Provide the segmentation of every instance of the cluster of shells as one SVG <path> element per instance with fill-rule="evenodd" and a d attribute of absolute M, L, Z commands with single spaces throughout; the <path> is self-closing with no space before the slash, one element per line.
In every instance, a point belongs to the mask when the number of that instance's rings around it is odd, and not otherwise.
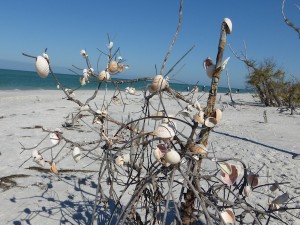
<path fill-rule="evenodd" d="M 85 85 L 89 80 L 91 76 L 97 77 L 98 81 L 107 81 L 111 79 L 111 75 L 114 75 L 118 73 L 122 73 L 124 70 L 129 68 L 129 66 L 122 63 L 124 61 L 122 57 L 120 56 L 119 56 L 115 58 L 109 57 L 109 59 L 107 65 L 105 69 L 100 71 L 97 76 L 94 72 L 94 69 L 90 67 L 88 69 L 84 69 L 83 72 L 83 77 L 80 78 L 80 81 L 81 85 Z M 85 50 L 81 50 L 80 53 L 81 54 L 83 58 L 88 59 L 88 55 L 86 51 Z M 111 51 L 113 47 L 113 42 L 110 42 L 107 47 Z"/>
<path fill-rule="evenodd" d="M 181 152 L 176 150 L 171 143 L 174 138 L 178 134 L 176 120 L 172 119 L 178 115 L 190 118 L 199 125 L 208 128 L 213 128 L 221 122 L 222 118 L 222 112 L 219 108 L 214 109 L 213 113 L 209 115 L 206 114 L 206 109 L 201 107 L 200 103 L 196 100 L 194 103 L 179 111 L 175 116 L 167 115 L 164 110 L 158 111 L 151 115 L 152 119 L 161 121 L 151 133 L 159 141 L 151 148 L 153 156 L 157 162 L 167 167 L 171 165 L 175 166 L 183 161 L 184 156 Z M 259 184 L 259 178 L 258 174 L 250 172 L 241 166 L 223 161 L 217 161 L 219 180 L 226 186 L 232 186 L 236 185 L 238 181 L 244 178 L 246 179 L 246 185 L 243 189 L 243 195 L 248 198 L 253 191 Z M 83 86 L 88 81 L 91 76 L 97 77 L 98 81 L 107 81 L 111 79 L 111 75 L 123 72 L 128 66 L 123 66 L 121 57 L 114 58 L 109 58 L 106 68 L 95 75 L 94 70 L 90 68 L 83 70 L 83 77 L 79 80 Z M 169 78 L 160 74 L 154 76 L 151 83 L 147 88 L 151 95 L 169 88 Z M 36 68 L 37 72 L 41 78 L 46 78 L 50 72 L 49 63 L 49 56 L 45 53 L 41 56 L 37 56 L 36 61 Z M 49 164 L 51 172 L 58 175 L 59 171 L 53 160 L 48 161 L 44 159 L 41 153 L 36 150 L 32 150 L 33 161 L 43 167 Z M 192 143 L 186 146 L 196 160 L 200 157 L 205 159 L 208 155 L 208 148 L 202 144 Z M 290 199 L 287 193 L 280 194 L 268 203 L 271 210 L 277 210 Z M 220 214 L 225 224 L 236 224 L 236 219 L 233 208 L 223 208 Z M 123 154 L 120 152 L 113 158 L 115 165 L 122 167 L 130 164 L 132 159 L 130 154 Z M 212 78 L 216 68 L 209 56 L 204 61 L 204 67 L 209 78 Z M 104 110 L 97 110 L 94 116 L 93 124 L 103 124 L 103 121 L 107 118 L 108 112 Z M 62 139 L 62 133 L 60 129 L 56 129 L 49 134 L 51 142 L 54 146 L 58 145 Z M 72 152 L 72 156 L 75 162 L 79 162 L 83 156 L 79 146 L 73 146 Z M 231 33 L 232 29 L 232 25 L 230 20 L 225 17 L 224 21 L 227 25 L 227 33 Z M 128 86 L 125 90 L 126 94 L 136 95 L 136 89 Z M 90 105 L 82 105 L 79 110 L 82 111 L 90 111 Z M 270 187 L 270 191 L 274 192 L 279 189 L 279 185 L 275 184 Z M 81 55 L 87 59 L 88 55 L 85 50 L 81 50 Z M 196 85 L 191 92 L 196 93 L 199 91 Z M 115 104 L 117 104 L 118 99 L 115 95 L 112 99 Z M 229 59 L 228 57 L 221 67 L 225 67 Z M 108 47 L 111 51 L 113 44 L 109 43 Z M 137 131 L 132 128 L 131 131 Z"/>
<path fill-rule="evenodd" d="M 33 150 L 32 151 L 32 155 L 33 161 L 39 165 L 40 166 L 45 167 L 48 163 L 50 166 L 50 171 L 56 175 L 60 174 L 59 173 L 59 171 L 54 161 L 52 160 L 47 160 L 43 157 L 41 153 L 35 149 Z M 58 128 L 57 127 L 54 131 L 49 134 L 49 138 L 52 145 L 52 147 L 54 147 L 58 145 L 61 141 L 63 132 Z M 75 146 L 72 151 L 72 156 L 75 162 L 77 163 L 81 159 L 82 155 L 81 151 L 79 147 Z"/>

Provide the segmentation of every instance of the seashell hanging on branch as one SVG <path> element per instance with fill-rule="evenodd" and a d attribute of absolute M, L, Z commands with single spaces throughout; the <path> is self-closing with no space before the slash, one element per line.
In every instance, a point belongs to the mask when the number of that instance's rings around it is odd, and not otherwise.
<path fill-rule="evenodd" d="M 165 139 L 169 139 L 174 137 L 176 133 L 176 128 L 174 124 L 172 123 L 163 123 L 161 124 L 155 129 L 154 134 L 155 135 L 161 138 Z"/>
<path fill-rule="evenodd" d="M 195 122 L 196 122 L 200 124 L 204 124 L 205 120 L 204 119 L 204 112 L 202 111 L 200 111 L 196 113 L 193 118 Z"/>
<path fill-rule="evenodd" d="M 224 18 L 223 21 L 226 25 L 226 33 L 229 34 L 232 32 L 232 21 L 228 18 Z"/>
<path fill-rule="evenodd" d="M 99 72 L 98 76 L 98 80 L 101 81 L 106 80 L 110 80 L 110 75 L 107 71 L 103 70 L 100 72 Z"/>
<path fill-rule="evenodd" d="M 62 131 L 58 128 L 56 128 L 52 134 L 51 132 L 49 136 L 51 141 L 53 145 L 57 145 L 60 141 L 62 137 L 61 134 L 62 136 Z"/>
<path fill-rule="evenodd" d="M 215 65 L 210 57 L 207 57 L 203 62 L 203 66 L 206 71 L 208 77 L 211 79 L 215 70 Z"/>
<path fill-rule="evenodd" d="M 221 170 L 221 179 L 225 184 L 229 185 L 233 185 L 236 181 L 241 173 L 241 171 L 240 167 L 237 166 L 232 164 L 228 164 L 230 165 L 230 169 L 228 168 L 229 171 L 231 168 L 231 173 L 223 172 L 226 171 L 225 167 L 224 166 Z M 226 163 L 222 164 L 225 165 L 225 164 Z"/>
<path fill-rule="evenodd" d="M 153 80 L 150 86 L 149 91 L 152 93 L 158 91 L 164 90 L 169 85 L 167 80 L 161 75 L 156 75 Z"/>
<path fill-rule="evenodd" d="M 225 223 L 226 224 L 235 224 L 235 215 L 232 209 L 230 208 L 227 209 L 222 212 L 221 211 L 221 216 Z"/>
<path fill-rule="evenodd" d="M 48 76 L 49 72 L 49 65 L 47 60 L 42 56 L 37 56 L 35 64 L 36 70 L 38 74 L 41 78 L 46 78 Z"/>
<path fill-rule="evenodd" d="M 112 74 L 116 74 L 114 73 L 118 72 L 118 65 L 116 61 L 113 60 L 109 62 L 108 66 L 107 70 L 108 68 L 108 72 L 110 72 Z"/>
<path fill-rule="evenodd" d="M 54 173 L 56 175 L 58 175 L 58 170 L 55 163 L 53 162 L 55 161 L 51 161 L 50 164 L 50 171 Z"/>
<path fill-rule="evenodd" d="M 35 148 L 32 152 L 33 161 L 39 165 L 42 166 L 46 165 L 45 164 L 45 162 L 41 154 L 40 154 Z"/>
<path fill-rule="evenodd" d="M 171 165 L 178 164 L 180 162 L 181 158 L 178 152 L 172 149 L 173 150 L 168 151 L 165 155 L 164 158 L 166 161 L 168 163 L 173 164 Z"/>
<path fill-rule="evenodd" d="M 209 117 L 205 119 L 204 123 L 206 127 L 212 128 L 217 125 L 217 121 L 215 117 Z"/>
<path fill-rule="evenodd" d="M 81 153 L 80 148 L 76 147 L 72 150 L 74 151 L 72 153 L 73 159 L 76 161 L 74 162 L 78 162 L 81 158 Z"/>

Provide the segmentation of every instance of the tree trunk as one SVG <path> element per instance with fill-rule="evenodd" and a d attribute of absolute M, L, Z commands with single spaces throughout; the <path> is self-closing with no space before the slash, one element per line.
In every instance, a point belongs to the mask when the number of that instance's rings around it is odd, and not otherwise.
<path fill-rule="evenodd" d="M 218 88 L 219 80 L 222 70 L 222 60 L 224 51 L 226 44 L 226 26 L 227 26 L 225 22 L 223 22 L 221 27 L 220 40 L 219 38 L 218 52 L 216 60 L 216 68 L 213 75 L 211 85 L 211 89 L 209 92 L 209 96 L 207 101 L 207 105 L 204 114 L 205 114 L 205 118 L 211 116 L 215 113 L 215 105 Z M 194 192 L 189 187 L 184 197 L 185 202 L 182 206 L 181 210 L 182 214 L 181 218 L 184 225 L 190 225 L 193 221 L 193 212 L 196 198 Z M 201 131 L 199 135 L 199 142 L 207 147 L 209 134 L 211 129 L 203 125 Z M 201 159 L 191 166 L 191 171 L 196 171 L 200 173 L 201 164 L 202 160 Z M 191 178 L 193 184 L 195 184 L 195 181 L 192 176 Z"/>

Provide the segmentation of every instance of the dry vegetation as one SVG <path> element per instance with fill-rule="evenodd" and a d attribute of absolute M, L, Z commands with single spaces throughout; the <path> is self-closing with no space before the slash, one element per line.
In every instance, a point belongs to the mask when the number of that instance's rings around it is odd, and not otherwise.
<path fill-rule="evenodd" d="M 232 25 L 230 20 L 224 20 L 221 25 L 221 32 L 216 65 L 213 71 L 211 87 L 206 107 L 201 107 L 193 92 L 185 96 L 171 89 L 168 84 L 168 72 L 164 74 L 164 68 L 181 26 L 182 8 L 180 3 L 179 24 L 171 46 L 164 61 L 159 75 L 149 78 L 141 78 L 130 81 L 131 83 L 149 79 L 152 83 L 140 97 L 141 111 L 132 115 L 124 122 L 113 117 L 111 113 L 115 105 L 123 105 L 123 96 L 117 85 L 123 81 L 110 80 L 110 75 L 121 72 L 125 69 L 124 60 L 119 55 L 119 48 L 115 52 L 112 42 L 108 42 L 108 53 L 101 52 L 108 56 L 107 66 L 96 75 L 90 63 L 88 53 L 83 50 L 81 54 L 86 61 L 87 68 L 80 81 L 82 86 L 91 80 L 98 80 L 97 86 L 90 97 L 84 100 L 75 97 L 74 90 L 64 88 L 51 69 L 49 58 L 45 51 L 44 56 L 34 57 L 36 61 L 37 71 L 42 78 L 50 73 L 66 96 L 67 100 L 74 102 L 80 109 L 68 115 L 63 127 L 55 130 L 49 130 L 42 128 L 46 135 L 39 145 L 30 148 L 22 146 L 25 152 L 32 151 L 33 160 L 42 167 L 49 168 L 53 174 L 59 176 L 62 172 L 55 167 L 71 154 L 76 162 L 87 157 L 90 161 L 99 163 L 98 180 L 94 182 L 95 190 L 93 203 L 86 203 L 90 208 L 89 219 L 84 223 L 93 224 L 231 224 L 287 224 L 282 218 L 283 213 L 295 217 L 300 215 L 296 197 L 291 196 L 282 188 L 287 183 L 269 182 L 261 183 L 258 173 L 250 170 L 243 161 L 237 158 L 214 158 L 214 149 L 209 146 L 209 133 L 221 119 L 222 111 L 216 108 L 216 102 L 219 78 L 223 69 L 222 64 L 223 52 L 226 45 L 226 36 L 231 33 Z M 263 102 L 269 105 L 279 105 L 288 104 L 288 106 L 299 104 L 299 87 L 292 82 L 282 82 L 282 71 L 273 71 L 274 65 L 268 61 L 258 67 L 248 64 L 253 70 L 248 82 L 256 87 Z M 114 83 L 116 90 L 112 98 L 106 99 L 106 91 L 99 88 L 109 82 Z M 166 106 L 166 101 L 175 101 L 178 105 L 178 113 L 170 116 L 170 110 Z M 275 92 L 280 84 L 286 84 L 280 88 L 285 88 L 290 96 L 282 96 Z M 94 105 L 89 104 L 101 93 L 104 97 L 103 102 Z M 79 132 L 82 139 L 70 139 L 68 134 Z M 266 198 L 266 205 L 257 204 L 257 198 Z M 48 146 L 42 145 L 49 137 L 54 145 Z M 126 94 L 135 95 L 135 90 L 128 88 Z M 88 116 L 92 116 L 94 120 L 84 120 Z M 67 218 L 66 214 L 62 211 L 62 217 Z M 85 142 L 83 137 L 90 137 Z M 262 76 L 263 80 L 255 79 Z M 90 177 L 85 177 L 85 183 Z"/>

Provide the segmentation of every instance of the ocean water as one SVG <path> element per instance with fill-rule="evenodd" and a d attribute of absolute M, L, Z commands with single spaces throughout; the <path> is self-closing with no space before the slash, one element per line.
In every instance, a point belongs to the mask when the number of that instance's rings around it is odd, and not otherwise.
<path fill-rule="evenodd" d="M 43 79 L 39 77 L 37 73 L 32 71 L 24 71 L 14 70 L 0 69 L 0 90 L 53 90 L 58 88 L 53 78 L 49 73 L 48 77 Z M 91 79 L 89 83 L 81 87 L 79 81 L 80 76 L 76 75 L 60 74 L 55 74 L 64 87 L 74 89 L 79 87 L 84 90 L 93 90 L 97 88 L 98 83 L 96 78 Z M 141 81 L 135 82 L 122 84 L 118 84 L 118 88 L 122 90 L 129 86 L 141 90 L 145 89 L 150 83 L 150 81 Z M 194 85 L 192 83 L 191 85 L 175 83 L 170 83 L 170 87 L 176 91 L 181 92 L 186 91 L 188 86 L 191 91 Z M 110 83 L 100 85 L 100 89 L 108 87 L 108 89 L 113 90 L 117 87 L 111 83 Z M 218 92 L 223 93 L 229 92 L 227 87 L 219 87 Z M 239 93 L 251 92 L 251 90 L 243 89 L 239 89 Z M 197 85 L 200 91 L 203 89 L 203 85 Z M 204 90 L 209 91 L 211 87 L 206 86 Z M 238 90 L 236 88 L 232 88 L 232 92 L 236 92 Z M 113 81 L 119 80 L 121 79 L 113 79 Z"/>

